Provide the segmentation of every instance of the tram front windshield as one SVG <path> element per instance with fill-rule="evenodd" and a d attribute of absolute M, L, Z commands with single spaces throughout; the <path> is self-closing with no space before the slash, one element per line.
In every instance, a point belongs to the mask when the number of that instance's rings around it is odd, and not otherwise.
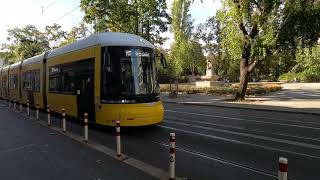
<path fill-rule="evenodd" d="M 155 58 L 155 54 L 154 50 L 150 48 L 132 47 L 103 47 L 101 52 L 102 54 L 102 62 L 101 93 L 101 97 L 103 101 L 110 102 L 140 102 L 138 101 L 149 102 L 156 101 L 159 94 L 159 86 L 157 80 L 157 74 Z"/>

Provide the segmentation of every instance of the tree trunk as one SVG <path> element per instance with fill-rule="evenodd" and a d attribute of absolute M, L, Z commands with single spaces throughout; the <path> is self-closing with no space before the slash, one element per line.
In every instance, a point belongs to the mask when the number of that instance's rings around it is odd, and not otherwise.
<path fill-rule="evenodd" d="M 249 71 L 249 67 L 246 62 L 245 60 L 241 60 L 240 65 L 240 82 L 238 92 L 236 93 L 235 100 L 244 100 L 245 98 L 247 88 L 249 79 L 249 76 L 251 71 Z"/>

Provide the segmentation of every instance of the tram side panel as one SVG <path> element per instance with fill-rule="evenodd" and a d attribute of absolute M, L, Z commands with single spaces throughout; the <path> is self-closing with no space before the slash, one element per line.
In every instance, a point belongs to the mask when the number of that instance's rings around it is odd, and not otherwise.
<path fill-rule="evenodd" d="M 20 96 L 19 89 L 20 88 L 19 81 L 19 74 L 20 68 L 19 70 L 19 65 L 15 65 L 15 66 L 10 67 L 9 72 L 9 97 L 13 100 L 17 102 L 20 100 Z"/>
<path fill-rule="evenodd" d="M 0 99 L 2 100 L 3 99 L 2 94 L 2 69 L 1 67 L 0 74 Z"/>
<path fill-rule="evenodd" d="M 37 61 L 39 62 L 34 62 L 36 63 L 22 65 L 21 70 L 21 77 L 22 81 L 21 90 L 21 95 L 22 101 L 25 105 L 28 101 L 29 102 L 31 107 L 35 107 L 38 104 L 40 108 L 44 108 L 42 88 L 42 81 L 43 75 L 42 77 L 43 72 L 42 61 Z"/>
<path fill-rule="evenodd" d="M 84 93 L 89 93 L 94 90 L 94 75 L 93 77 L 94 69 L 95 51 L 96 47 L 90 47 L 80 50 L 76 51 L 53 57 L 50 57 L 50 52 L 47 61 L 47 72 L 46 76 L 47 102 L 52 110 L 56 112 L 61 112 L 61 108 L 65 108 L 67 115 L 80 118 L 83 118 L 83 113 L 88 110 L 92 109 L 92 105 L 91 100 L 93 101 L 94 97 L 89 97 Z M 89 113 L 89 116 L 95 112 Z"/>
<path fill-rule="evenodd" d="M 3 99 L 6 100 L 8 99 L 8 68 L 4 68 L 2 71 L 1 76 L 1 94 Z"/>

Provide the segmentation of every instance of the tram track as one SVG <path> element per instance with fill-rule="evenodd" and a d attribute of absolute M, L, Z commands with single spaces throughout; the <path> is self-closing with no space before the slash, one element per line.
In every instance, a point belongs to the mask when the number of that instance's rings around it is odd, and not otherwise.
<path fill-rule="evenodd" d="M 216 115 L 223 116 L 227 114 L 228 116 L 233 117 L 241 117 L 251 119 L 269 120 L 270 122 L 275 121 L 275 120 L 279 122 L 279 121 L 291 123 L 297 123 L 313 125 L 320 125 L 320 122 L 310 121 L 306 121 L 306 119 L 301 120 L 297 120 L 280 118 L 274 119 L 276 118 L 271 118 L 264 116 L 260 116 L 256 115 L 256 116 L 245 114 L 247 115 L 242 114 L 238 114 L 229 112 L 216 112 L 205 110 L 200 110 L 196 112 L 198 113 L 205 114 L 209 114 L 214 113 L 211 115 Z M 165 110 L 165 112 L 172 112 L 177 111 L 184 112 L 182 111 L 186 109 L 180 108 L 176 109 L 173 109 Z M 316 116 L 315 114 L 314 116 Z M 193 114 L 193 111 L 192 112 Z"/>
<path fill-rule="evenodd" d="M 263 170 L 250 166 L 242 164 L 232 161 L 215 156 L 210 155 L 202 152 L 176 145 L 176 150 L 179 151 L 193 155 L 199 157 L 209 160 L 221 163 L 238 168 L 239 168 L 256 173 L 260 174 L 277 179 L 277 174 L 273 173 Z M 150 142 L 169 148 L 170 146 L 170 144 L 156 139 L 147 139 L 148 142 Z M 137 136 L 133 135 L 138 138 L 144 138 L 141 136 Z M 288 179 L 290 180 L 294 180 L 296 179 L 290 178 Z"/>
<path fill-rule="evenodd" d="M 320 143 L 320 139 L 318 138 L 309 137 L 305 136 L 301 136 L 293 135 L 288 133 L 284 133 L 270 132 L 257 129 L 252 129 L 239 127 L 237 126 L 227 125 L 216 123 L 206 122 L 202 121 L 198 121 L 196 122 L 193 120 L 172 117 L 168 116 L 167 119 L 178 120 L 174 122 L 166 120 L 164 120 L 164 122 L 171 123 L 176 123 L 177 121 L 188 122 L 184 124 L 194 126 L 193 124 L 195 123 L 198 124 L 209 125 L 217 127 L 228 128 L 230 129 L 241 130 L 254 133 L 268 133 L 272 135 L 287 137 L 291 138 L 295 138 L 303 140 L 309 140 L 313 141 L 318 142 Z M 190 123 L 194 123 L 192 124 L 190 124 Z"/>
<path fill-rule="evenodd" d="M 193 156 L 195 160 L 196 159 L 202 159 L 209 162 L 214 162 L 217 164 L 223 164 L 230 167 L 242 169 L 244 172 L 247 171 L 253 173 L 259 174 L 268 178 L 273 179 L 277 179 L 277 174 L 269 169 L 265 171 L 265 168 L 259 166 L 255 167 L 255 164 L 248 164 L 243 161 L 237 161 L 236 159 L 228 160 L 228 157 L 222 157 L 219 155 L 213 155 L 209 152 L 204 152 L 200 149 L 196 150 L 191 147 L 187 147 L 183 144 L 176 145 L 176 150 L 185 155 L 177 155 L 184 158 L 186 154 Z M 164 138 L 159 137 L 155 136 L 153 137 L 149 136 L 146 139 L 146 134 L 151 133 L 153 129 L 147 129 L 148 133 L 141 131 L 146 128 L 140 129 L 142 128 L 132 128 L 134 129 L 127 128 L 129 129 L 124 128 L 123 136 L 127 139 L 127 143 L 132 147 L 136 140 L 129 138 L 135 138 L 140 141 L 145 141 L 145 144 L 140 148 L 143 149 L 151 143 L 156 147 L 158 145 L 169 149 L 169 142 L 166 142 Z M 93 128 L 94 131 L 99 133 L 103 132 L 102 136 L 108 135 L 112 136 L 113 132 L 113 129 L 109 129 L 106 131 L 101 131 Z M 78 128 L 82 129 L 81 128 L 78 123 L 71 123 Z M 165 133 L 159 131 L 159 135 L 163 135 Z M 153 163 L 147 158 L 146 162 Z M 189 178 L 194 179 L 193 175 L 190 175 Z M 162 125 L 155 126 L 162 128 Z M 291 176 L 289 179 L 294 180 Z M 132 155 L 136 155 L 133 152 Z M 139 159 L 140 154 L 137 158 Z M 164 155 L 166 154 L 162 154 L 161 157 Z M 44 118 L 40 119 L 45 120 Z M 70 128 L 73 129 L 75 128 Z M 168 128 L 163 128 L 166 129 Z"/>

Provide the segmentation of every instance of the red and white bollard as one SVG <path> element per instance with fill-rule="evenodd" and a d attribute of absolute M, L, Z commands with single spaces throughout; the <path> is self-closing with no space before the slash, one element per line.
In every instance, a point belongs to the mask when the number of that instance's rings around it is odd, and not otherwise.
<path fill-rule="evenodd" d="M 84 141 L 87 142 L 88 142 L 88 114 L 86 113 L 84 113 Z"/>
<path fill-rule="evenodd" d="M 51 120 L 50 111 L 50 107 L 51 106 L 47 105 L 47 125 L 50 126 L 51 126 Z"/>
<path fill-rule="evenodd" d="M 121 145 L 120 130 L 120 122 L 118 119 L 116 122 L 116 139 L 117 153 L 117 157 L 121 157 Z"/>
<path fill-rule="evenodd" d="M 22 99 L 20 97 L 20 103 L 19 101 L 20 109 L 21 110 L 19 110 L 21 114 L 22 110 Z"/>
<path fill-rule="evenodd" d="M 63 130 L 62 130 L 65 134 L 66 132 L 66 119 L 65 114 L 66 116 L 65 111 L 65 110 L 66 109 L 62 108 L 62 124 L 63 128 L 62 126 Z"/>
<path fill-rule="evenodd" d="M 170 180 L 174 180 L 175 178 L 175 154 L 176 150 L 175 145 L 176 142 L 175 133 L 170 133 L 170 157 L 169 172 L 169 178 Z"/>
<path fill-rule="evenodd" d="M 287 158 L 281 157 L 279 159 L 279 163 L 278 178 L 280 180 L 287 180 L 288 166 L 288 162 Z"/>
<path fill-rule="evenodd" d="M 36 104 L 36 120 L 39 120 L 39 106 L 40 105 Z"/>
<path fill-rule="evenodd" d="M 30 116 L 30 106 L 29 108 L 30 104 L 28 99 L 27 104 L 27 116 Z"/>

